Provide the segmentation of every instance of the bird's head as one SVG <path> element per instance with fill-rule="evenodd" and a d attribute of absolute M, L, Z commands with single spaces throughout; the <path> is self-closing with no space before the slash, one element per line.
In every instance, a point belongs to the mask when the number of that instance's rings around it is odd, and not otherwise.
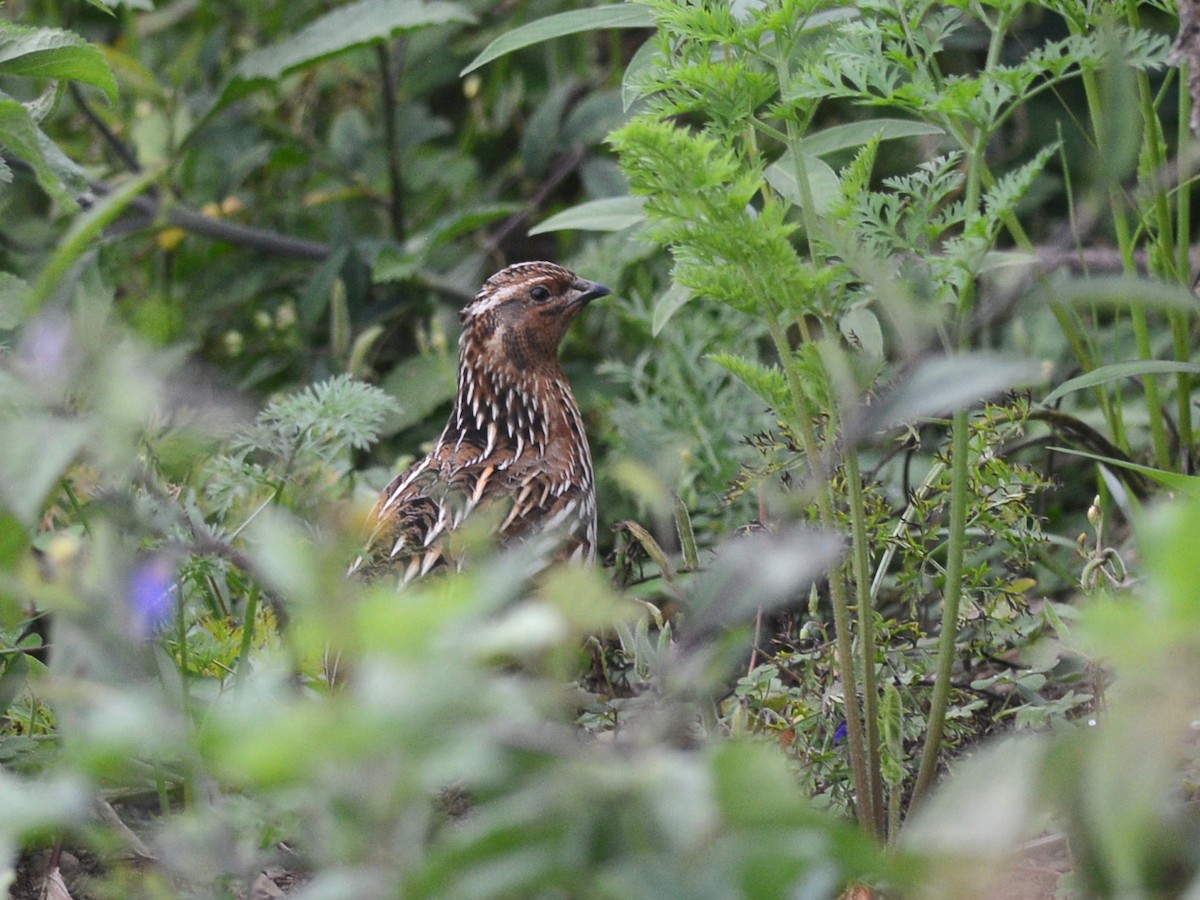
<path fill-rule="evenodd" d="M 572 320 L 590 301 L 612 293 L 604 285 L 581 278 L 563 267 L 547 262 L 526 262 L 509 266 L 487 279 L 475 299 L 460 312 L 464 327 L 462 345 L 465 353 L 469 347 L 486 358 L 493 365 L 508 365 L 520 370 L 528 370 L 556 360 L 559 344 Z"/>

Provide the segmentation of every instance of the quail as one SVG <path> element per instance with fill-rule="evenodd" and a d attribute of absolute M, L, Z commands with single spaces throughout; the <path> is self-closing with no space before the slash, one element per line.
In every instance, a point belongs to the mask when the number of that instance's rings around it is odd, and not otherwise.
<path fill-rule="evenodd" d="M 593 300 L 611 293 L 604 285 L 584 279 L 557 264 L 542 261 L 513 264 L 489 278 L 460 315 L 463 324 L 456 394 L 450 418 L 430 453 L 394 478 L 382 493 L 372 513 L 365 549 L 350 571 L 369 580 L 393 574 L 403 584 L 445 565 L 460 567 L 448 537 L 476 510 L 491 509 L 499 543 L 509 543 L 543 533 L 553 542 L 555 559 L 592 562 L 596 543 L 596 509 L 593 465 L 580 411 L 558 359 L 558 347 L 571 322 Z"/>

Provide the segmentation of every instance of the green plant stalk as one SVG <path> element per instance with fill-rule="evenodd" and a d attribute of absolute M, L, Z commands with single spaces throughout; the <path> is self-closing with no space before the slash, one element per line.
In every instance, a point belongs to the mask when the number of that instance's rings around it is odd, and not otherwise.
<path fill-rule="evenodd" d="M 258 587 L 252 587 L 248 594 L 243 622 L 243 630 L 239 648 L 238 663 L 235 675 L 235 688 L 240 688 L 244 683 L 250 669 L 250 652 L 255 631 L 259 593 Z"/>
<path fill-rule="evenodd" d="M 1093 346 L 1082 326 L 1078 311 L 1056 304 L 1051 304 L 1052 312 L 1082 370 L 1088 373 L 1098 366 L 1098 358 Z M 1068 221 L 1082 259 L 1082 250 L 1077 239 L 1079 231 L 1076 216 L 1077 205 L 1073 190 L 1070 164 L 1060 124 L 1058 130 L 1060 149 L 1059 155 L 1063 169 L 1063 182 L 1066 193 Z M 1105 420 L 1110 423 L 1119 422 L 1111 410 L 1109 397 L 1103 386 L 1097 385 L 1091 389 Z M 1123 442 L 1123 433 L 1114 430 L 1119 445 Z"/>
<path fill-rule="evenodd" d="M 877 827 L 878 818 L 874 805 L 873 773 L 869 770 L 862 716 L 858 700 L 847 588 L 843 566 L 836 566 L 829 574 L 829 587 L 834 616 L 838 656 L 841 664 L 848 747 L 860 822 L 869 835 L 878 838 Z M 785 332 L 773 309 L 768 308 L 766 314 L 767 324 L 778 355 L 782 362 L 793 404 L 792 419 L 811 471 L 815 470 L 819 459 L 819 443 L 809 407 Z M 822 484 L 815 490 L 817 507 L 822 527 L 836 532 L 837 526 L 829 479 L 821 479 Z"/>
<path fill-rule="evenodd" d="M 1112 210 L 1114 230 L 1125 271 L 1131 273 L 1136 271 L 1134 259 L 1134 244 L 1126 213 L 1124 199 L 1117 185 L 1110 185 L 1109 190 L 1109 199 Z M 1089 116 L 1094 125 L 1094 137 L 1098 156 L 1104 158 L 1109 149 L 1105 144 L 1099 125 L 1105 114 L 1094 70 L 1084 70 L 1081 74 Z M 1123 409 L 1119 399 L 1108 407 L 1110 413 L 1109 424 L 1115 444 L 1128 454 L 1130 449 L 1123 424 Z M 1150 419 L 1161 418 L 1161 407 L 1156 406 L 1151 412 Z M 1131 315 L 1136 333 L 1138 327 L 1138 311 L 1135 307 Z M 1068 20 L 1073 34 L 1081 34 L 1077 24 Z M 1145 328 L 1144 313 L 1141 313 L 1142 323 L 1141 328 Z M 1146 401 L 1150 402 L 1150 393 L 1148 389 Z"/>
<path fill-rule="evenodd" d="M 879 761 L 877 707 L 874 696 L 874 639 L 866 577 L 858 577 L 859 613 L 868 620 L 867 630 L 859 632 L 862 661 L 856 664 L 848 594 L 844 568 L 840 566 L 830 573 L 830 596 L 834 614 L 838 652 L 843 674 L 844 705 L 847 722 L 847 741 L 860 821 L 869 835 L 882 838 L 882 775 Z M 768 315 L 768 325 L 785 373 L 794 408 L 795 424 L 812 472 L 821 456 L 810 409 L 785 332 L 772 309 Z M 802 136 L 794 118 L 786 119 L 787 141 L 795 169 L 810 256 L 819 263 L 819 250 L 813 239 L 820 225 L 802 153 Z M 866 533 L 860 476 L 855 458 L 852 473 L 847 468 L 847 481 L 852 485 L 849 505 L 856 552 L 866 555 Z M 831 487 L 827 478 L 815 492 L 821 524 L 834 532 L 837 526 Z M 774 62 L 781 91 L 789 84 L 788 53 L 794 38 L 779 34 Z M 864 711 L 860 709 L 855 671 L 859 664 L 868 682 L 864 681 L 866 730 L 864 734 Z M 807 331 L 802 320 L 799 327 L 807 340 Z M 846 460 L 855 455 L 852 448 L 845 453 Z M 855 572 L 866 573 L 866 568 L 855 565 Z"/>
<path fill-rule="evenodd" d="M 954 412 L 951 425 L 950 471 L 951 477 L 946 574 L 936 667 L 936 678 L 930 703 L 924 747 L 910 806 L 915 809 L 933 783 L 940 754 L 953 668 L 966 548 L 966 531 L 969 484 L 969 412 L 964 409 Z M 968 168 L 963 200 L 969 219 L 979 215 L 988 131 L 980 125 L 969 147 Z M 974 298 L 973 284 L 969 282 L 963 291 L 956 313 L 956 344 L 960 349 L 968 346 L 968 330 Z M 985 69 L 991 71 L 999 62 L 1009 19 L 1006 14 L 1002 14 L 991 33 Z"/>
<path fill-rule="evenodd" d="M 935 681 L 928 719 L 927 731 L 918 774 L 913 790 L 911 809 L 917 806 L 931 786 L 936 772 L 949 696 L 954 661 L 965 554 L 969 469 L 968 465 L 969 443 L 969 419 L 967 410 L 959 410 L 953 416 L 951 442 L 951 483 L 948 545 L 945 586 Z"/>
<path fill-rule="evenodd" d="M 871 804 L 877 818 L 875 826 L 877 834 L 885 834 L 883 791 L 878 688 L 876 682 L 875 661 L 874 612 L 870 581 L 870 563 L 864 499 L 857 449 L 849 445 L 842 456 L 847 483 L 852 535 L 851 562 L 854 576 L 855 598 L 858 615 L 858 641 L 860 656 L 866 746 L 872 791 Z"/>
<path fill-rule="evenodd" d="M 1166 162 L 1163 157 L 1160 124 L 1154 108 L 1154 102 L 1146 72 L 1140 71 L 1136 74 L 1140 109 L 1143 121 L 1143 143 L 1153 174 L 1164 171 Z M 1170 469 L 1169 442 L 1157 376 L 1147 374 L 1144 379 L 1152 441 L 1156 463 L 1161 468 Z M 1157 258 L 1169 264 L 1174 259 L 1173 232 L 1174 223 L 1165 191 L 1156 187 L 1152 206 L 1160 252 Z M 1145 310 L 1136 305 L 1132 310 L 1139 355 L 1144 359 L 1154 359 Z M 1136 5 L 1128 0 L 1126 5 L 1129 24 L 1136 28 L 1139 24 Z M 1152 253 L 1150 259 L 1156 258 Z"/>
<path fill-rule="evenodd" d="M 1175 239 L 1177 254 L 1176 269 L 1181 284 L 1191 285 L 1190 234 L 1191 182 L 1186 172 L 1182 151 L 1177 158 L 1176 230 Z M 1181 467 L 1193 444 L 1193 431 L 1191 411 L 1192 377 L 1187 373 L 1179 373 L 1177 377 L 1177 412 Z M 1189 146 L 1191 138 L 1190 131 L 1191 103 L 1190 92 L 1183 87 L 1190 81 L 1187 64 L 1181 63 L 1178 69 L 1179 90 L 1177 147 L 1182 148 Z M 1190 338 L 1186 314 L 1173 313 L 1170 318 L 1174 352 L 1177 360 L 1187 360 L 1190 356 Z"/>

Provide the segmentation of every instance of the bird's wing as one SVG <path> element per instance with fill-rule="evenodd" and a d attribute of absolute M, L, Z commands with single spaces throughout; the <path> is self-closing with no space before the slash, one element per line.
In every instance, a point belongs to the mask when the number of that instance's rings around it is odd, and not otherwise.
<path fill-rule="evenodd" d="M 547 532 L 555 547 L 554 559 L 590 559 L 595 544 L 593 495 L 576 484 L 555 479 L 547 468 L 530 459 L 516 460 L 509 454 L 493 454 L 486 463 L 431 455 L 397 477 L 383 492 L 372 515 L 373 527 L 364 551 L 350 571 L 369 581 L 389 573 L 405 583 L 446 564 L 462 565 L 449 546 L 448 538 L 470 515 L 486 512 L 496 523 L 496 537 L 503 544 L 536 533 Z"/>

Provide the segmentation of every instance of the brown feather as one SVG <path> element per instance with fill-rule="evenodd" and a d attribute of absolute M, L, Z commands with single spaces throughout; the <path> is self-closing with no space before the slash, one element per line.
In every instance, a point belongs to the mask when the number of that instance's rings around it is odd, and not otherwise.
<path fill-rule="evenodd" d="M 478 509 L 497 508 L 497 538 L 502 542 L 517 541 L 534 533 L 551 532 L 558 544 L 556 558 L 593 561 L 596 541 L 596 508 L 592 463 L 580 412 L 556 354 L 570 321 L 593 299 L 609 294 L 609 290 L 550 262 L 516 263 L 490 277 L 461 315 L 463 321 L 457 391 L 450 419 L 430 454 L 396 477 L 383 492 L 372 514 L 372 527 L 364 553 L 350 569 L 368 580 L 392 573 L 405 583 L 445 564 L 461 565 L 462 560 L 450 558 L 447 537 Z"/>

